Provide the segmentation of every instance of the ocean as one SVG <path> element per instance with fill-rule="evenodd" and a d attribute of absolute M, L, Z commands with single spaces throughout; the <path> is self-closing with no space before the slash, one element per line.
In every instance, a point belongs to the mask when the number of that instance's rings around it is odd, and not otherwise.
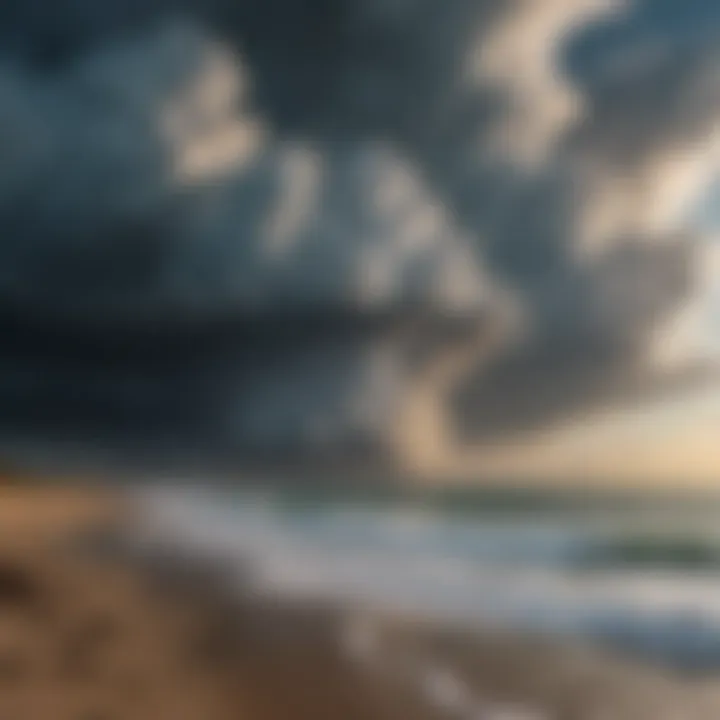
<path fill-rule="evenodd" d="M 314 599 L 333 599 L 427 616 L 469 627 L 495 626 L 513 631 L 583 639 L 637 657 L 691 671 L 720 671 L 720 498 L 639 495 L 619 497 L 482 491 L 366 497 L 333 496 L 321 493 L 258 492 L 180 484 L 165 484 L 135 491 L 142 512 L 136 539 L 140 542 L 169 545 L 184 552 L 221 561 L 225 567 L 237 570 L 238 583 L 252 583 L 260 592 Z"/>

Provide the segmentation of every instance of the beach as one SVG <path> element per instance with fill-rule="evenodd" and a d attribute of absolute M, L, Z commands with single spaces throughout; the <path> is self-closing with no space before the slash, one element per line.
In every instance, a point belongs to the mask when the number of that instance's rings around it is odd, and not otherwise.
<path fill-rule="evenodd" d="M 0 718 L 10 720 L 108 720 L 115 718 L 186 720 L 240 719 L 257 720 L 325 719 L 374 720 L 464 718 L 471 720 L 634 720 L 638 718 L 691 720 L 720 717 L 720 681 L 709 674 L 693 676 L 630 661 L 576 642 L 446 626 L 426 618 L 350 602 L 301 600 L 239 588 L 235 577 L 230 583 L 222 566 L 176 554 L 127 551 L 123 538 L 135 510 L 119 492 L 6 491 L 0 500 Z"/>

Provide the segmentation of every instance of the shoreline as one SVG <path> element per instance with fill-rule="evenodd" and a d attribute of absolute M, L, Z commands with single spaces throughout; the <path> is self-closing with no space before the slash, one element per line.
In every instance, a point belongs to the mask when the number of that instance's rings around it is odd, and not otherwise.
<path fill-rule="evenodd" d="M 302 601 L 231 588 L 223 566 L 174 552 L 128 552 L 122 533 L 131 514 L 121 495 L 86 496 L 64 494 L 64 511 L 46 509 L 57 504 L 58 495 L 16 495 L 14 508 L 16 544 L 3 546 L 0 558 L 0 714 L 13 708 L 29 710 L 12 716 L 43 720 L 50 705 L 57 720 L 83 720 L 91 717 L 166 720 L 345 720 L 439 720 L 452 717 L 497 719 L 510 717 L 537 720 L 622 720 L 678 718 L 697 720 L 720 716 L 720 678 L 683 675 L 625 659 L 575 643 L 503 632 L 461 629 L 419 617 L 355 603 Z M 65 657 L 74 634 L 85 638 L 85 653 L 97 653 L 91 668 L 55 678 L 47 661 Z M 14 571 L 15 601 L 7 597 Z M 135 696 L 121 689 L 135 682 Z M 20 543 L 22 533 L 34 543 Z"/>

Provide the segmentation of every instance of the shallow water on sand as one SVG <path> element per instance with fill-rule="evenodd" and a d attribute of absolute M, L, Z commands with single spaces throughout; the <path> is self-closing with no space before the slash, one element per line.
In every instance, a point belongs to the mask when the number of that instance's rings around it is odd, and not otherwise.
<path fill-rule="evenodd" d="M 451 504 L 430 502 L 376 501 L 369 502 L 316 498 L 304 503 L 279 495 L 165 486 L 137 492 L 148 521 L 142 526 L 145 539 L 174 543 L 187 551 L 217 556 L 237 567 L 244 580 L 250 567 L 252 580 L 261 589 L 290 595 L 346 599 L 485 627 L 494 624 L 517 630 L 586 637 L 641 656 L 691 669 L 720 669 L 720 521 L 720 503 L 571 504 L 514 506 Z"/>

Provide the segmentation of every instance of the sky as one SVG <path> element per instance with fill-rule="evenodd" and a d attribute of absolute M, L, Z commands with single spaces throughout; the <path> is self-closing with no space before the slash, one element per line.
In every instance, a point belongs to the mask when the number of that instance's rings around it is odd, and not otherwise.
<path fill-rule="evenodd" d="M 689 215 L 688 222 L 693 223 L 702 231 L 704 231 L 711 235 L 714 233 L 720 234 L 720 179 L 710 183 L 705 194 L 701 195 L 701 200 L 691 211 Z"/>
<path fill-rule="evenodd" d="M 623 478 L 671 473 L 712 477 L 717 457 L 710 444 L 720 403 L 720 254 L 720 76 L 717 72 L 720 10 L 715 0 L 147 0 L 7 0 L 0 9 L 0 376 L 0 440 L 62 445 L 125 456 L 185 453 L 243 463 L 354 463 L 360 456 L 437 476 L 460 466 L 478 478 L 496 474 Z"/>

